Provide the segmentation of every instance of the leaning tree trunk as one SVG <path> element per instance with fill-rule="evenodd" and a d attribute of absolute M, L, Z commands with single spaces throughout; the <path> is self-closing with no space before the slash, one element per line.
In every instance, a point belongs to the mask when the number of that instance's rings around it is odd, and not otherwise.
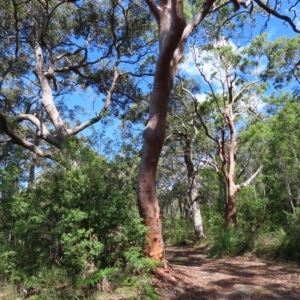
<path fill-rule="evenodd" d="M 148 244 L 145 249 L 146 255 L 151 258 L 158 260 L 164 259 L 164 247 L 162 235 L 162 228 L 160 210 L 156 192 L 156 174 L 158 162 L 164 141 L 165 131 L 165 124 L 168 102 L 163 100 L 169 96 L 168 87 L 166 86 L 167 90 L 166 91 L 158 89 L 159 83 L 154 85 L 153 93 L 151 98 L 150 119 L 143 135 L 144 139 L 144 142 L 139 172 L 138 205 L 140 214 L 143 219 L 146 226 L 149 227 L 149 231 L 146 237 Z"/>
<path fill-rule="evenodd" d="M 157 167 L 165 136 L 166 124 L 166 117 L 168 109 L 169 98 L 172 88 L 177 65 L 171 63 L 173 60 L 173 54 L 179 43 L 185 26 L 183 11 L 182 2 L 178 1 L 176 8 L 173 1 L 165 0 L 160 4 L 165 9 L 162 11 L 157 11 L 157 19 L 160 31 L 160 53 L 157 61 L 154 79 L 154 83 L 150 103 L 149 121 L 143 134 L 144 141 L 140 166 L 139 170 L 138 203 L 140 214 L 149 230 L 146 237 L 148 244 L 145 249 L 145 255 L 158 261 L 164 259 L 164 246 L 162 234 L 162 228 L 159 204 L 156 193 L 156 177 Z"/>
<path fill-rule="evenodd" d="M 183 1 L 179 0 L 160 0 L 159 6 L 152 0 L 145 0 L 156 19 L 159 31 L 159 54 L 155 71 L 153 88 L 150 103 L 149 121 L 143 134 L 144 141 L 140 166 L 139 170 L 138 189 L 138 203 L 140 214 L 149 230 L 146 236 L 148 244 L 145 250 L 146 256 L 161 261 L 164 257 L 164 247 L 162 235 L 162 229 L 159 205 L 156 193 L 156 175 L 157 167 L 165 136 L 166 118 L 168 107 L 170 93 L 172 89 L 177 66 L 182 55 L 187 39 L 192 32 L 209 12 L 215 0 L 206 0 L 203 4 L 191 23 L 186 26 L 183 10 Z"/>

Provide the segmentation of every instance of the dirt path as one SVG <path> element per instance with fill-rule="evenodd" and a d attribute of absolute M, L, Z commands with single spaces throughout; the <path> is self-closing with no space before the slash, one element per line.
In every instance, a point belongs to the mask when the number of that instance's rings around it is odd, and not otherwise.
<path fill-rule="evenodd" d="M 174 299 L 181 300 L 190 299 L 211 300 L 228 299 L 267 300 L 275 299 L 278 300 L 300 300 L 300 268 L 295 266 L 278 264 L 274 262 L 266 262 L 250 256 L 241 256 L 233 258 L 227 258 L 217 259 L 207 258 L 200 250 L 182 247 L 166 248 L 166 256 L 170 266 L 167 269 L 159 268 L 153 277 L 153 283 L 156 287 L 156 292 L 160 295 L 162 299 L 169 300 Z"/>

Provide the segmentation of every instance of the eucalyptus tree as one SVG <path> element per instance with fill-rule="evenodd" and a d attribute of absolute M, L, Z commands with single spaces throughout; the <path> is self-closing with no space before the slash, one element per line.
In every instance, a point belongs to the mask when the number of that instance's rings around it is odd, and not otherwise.
<path fill-rule="evenodd" d="M 192 33 L 207 15 L 223 7 L 228 4 L 221 2 L 219 6 L 214 7 L 216 0 L 206 0 L 195 6 L 195 16 L 187 25 L 185 20 L 183 2 L 176 0 L 161 0 L 158 5 L 152 0 L 145 0 L 157 22 L 159 37 L 159 52 L 157 60 L 150 102 L 149 120 L 143 134 L 144 141 L 142 151 L 142 155 L 139 172 L 138 202 L 140 213 L 144 220 L 146 226 L 150 228 L 147 235 L 148 245 L 145 250 L 147 256 L 159 260 L 164 258 L 164 247 L 162 235 L 162 228 L 159 204 L 156 193 L 156 177 L 158 162 L 162 148 L 165 136 L 166 122 L 166 117 L 168 110 L 169 97 L 172 89 L 177 68 L 179 62 L 182 57 L 187 40 Z M 235 8 L 239 8 L 239 1 L 229 1 L 235 3 Z"/>
<path fill-rule="evenodd" d="M 156 191 L 156 177 L 158 161 L 162 148 L 165 136 L 166 118 L 168 108 L 169 98 L 173 85 L 175 76 L 179 62 L 183 55 L 188 39 L 207 15 L 212 14 L 212 26 L 218 25 L 221 29 L 227 22 L 240 14 L 238 10 L 249 5 L 249 9 L 244 9 L 241 11 L 252 14 L 254 6 L 254 1 L 246 2 L 238 0 L 224 1 L 207 0 L 192 4 L 192 9 L 188 10 L 190 22 L 186 24 L 184 12 L 183 2 L 175 0 L 161 0 L 158 5 L 154 0 L 145 0 L 157 22 L 159 38 L 159 53 L 156 62 L 156 66 L 153 85 L 150 102 L 150 107 L 149 120 L 143 135 L 144 141 L 139 172 L 139 179 L 138 202 L 141 216 L 142 216 L 146 225 L 150 228 L 147 237 L 149 246 L 145 249 L 147 256 L 158 260 L 163 258 L 164 254 L 164 247 L 162 237 L 162 229 L 160 217 L 160 211 Z M 233 15 L 228 9 L 227 5 L 233 3 Z M 230 25 L 227 29 L 230 31 Z"/>
<path fill-rule="evenodd" d="M 261 76 L 263 80 L 273 83 L 275 89 L 281 89 L 288 86 L 288 87 L 293 89 L 295 93 L 299 94 L 300 72 L 299 68 L 300 62 L 299 63 L 300 49 L 299 51 L 300 43 L 300 36 L 290 37 L 283 36 L 278 38 L 273 41 L 268 40 L 267 35 L 263 35 L 256 38 L 255 41 L 260 47 L 258 48 L 259 52 L 265 54 L 268 62 L 266 69 Z M 248 53 L 253 55 L 253 53 Z M 256 56 L 258 53 L 255 53 Z"/>
<path fill-rule="evenodd" d="M 250 183 L 258 174 L 262 170 L 262 165 L 244 182 L 237 184 L 236 180 L 239 133 L 246 129 L 249 122 L 255 122 L 255 117 L 259 115 L 258 106 L 262 98 L 261 95 L 265 92 L 267 85 L 263 83 L 258 83 L 258 77 L 256 63 L 243 56 L 243 52 L 223 41 L 217 41 L 216 45 L 213 43 L 197 48 L 194 46 L 192 49 L 193 58 L 199 72 L 203 81 L 207 86 L 206 94 L 209 105 L 199 103 L 196 95 L 190 90 L 186 88 L 182 81 L 182 89 L 190 96 L 194 103 L 194 107 L 197 117 L 204 129 L 206 135 L 215 145 L 217 158 L 212 158 L 211 163 L 216 170 L 220 170 L 225 179 L 227 190 L 227 195 L 225 203 L 225 216 L 228 227 L 233 227 L 236 223 L 236 211 L 237 193 Z M 207 63 L 210 63 L 210 71 L 207 70 Z M 200 55 L 202 61 L 198 60 Z M 209 48 L 209 52 L 205 51 Z"/>
<path fill-rule="evenodd" d="M 202 182 L 200 183 L 201 169 L 206 167 L 209 162 L 207 158 L 212 150 L 211 143 L 207 143 L 204 138 L 204 134 L 201 128 L 202 126 L 195 116 L 193 104 L 181 91 L 180 85 L 176 84 L 172 93 L 167 120 L 166 138 L 165 145 L 163 149 L 160 167 L 162 169 L 158 174 L 165 173 L 161 176 L 172 178 L 173 182 L 169 186 L 176 184 L 176 191 L 180 185 L 184 189 L 184 193 L 178 201 L 180 210 L 182 215 L 186 215 L 186 210 L 188 210 L 188 214 L 193 220 L 195 238 L 198 239 L 205 237 L 203 227 L 200 206 L 199 192 L 198 191 Z M 197 88 L 198 86 L 193 80 L 189 80 L 189 85 Z M 187 178 L 187 183 L 183 186 L 182 181 L 183 176 Z M 182 201 L 184 204 L 184 211 L 182 208 Z M 184 201 L 186 197 L 189 201 Z"/>
<path fill-rule="evenodd" d="M 0 67 L 0 108 L 0 126 L 2 141 L 17 144 L 42 157 L 60 159 L 57 154 L 65 147 L 69 146 L 70 138 L 99 121 L 110 112 L 116 115 L 125 111 L 128 103 L 140 100 L 141 90 L 137 88 L 137 79 L 150 74 L 146 69 L 136 65 L 137 61 L 141 62 L 150 53 L 156 38 L 150 31 L 152 25 L 148 21 L 148 14 L 141 7 L 139 1 L 132 0 L 125 3 L 118 1 L 85 1 L 76 3 L 75 1 L 31 0 L 25 2 L 12 0 L 1 2 L 0 50 L 3 55 Z M 78 114 L 82 108 L 77 105 L 72 110 L 65 100 L 69 98 L 78 98 L 79 93 L 93 93 L 104 102 L 103 107 L 90 119 L 84 122 L 78 121 Z"/>

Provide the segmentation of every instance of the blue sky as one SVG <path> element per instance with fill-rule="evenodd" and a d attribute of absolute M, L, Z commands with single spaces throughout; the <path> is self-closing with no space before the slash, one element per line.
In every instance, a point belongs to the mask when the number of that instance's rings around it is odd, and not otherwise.
<path fill-rule="evenodd" d="M 89 119 L 94 117 L 100 111 L 104 104 L 103 100 L 103 96 L 96 95 L 91 89 L 87 89 L 89 90 L 86 92 L 79 91 L 72 95 L 66 97 L 70 106 L 78 105 L 84 107 L 86 113 L 78 116 L 81 122 L 83 122 Z M 271 17 L 267 27 L 265 31 L 268 35 L 271 40 L 281 36 L 293 37 L 297 35 L 292 29 L 289 25 L 285 25 L 283 21 L 275 17 Z M 120 122 L 118 119 L 113 119 L 109 125 L 104 126 L 102 122 L 100 122 L 93 127 L 101 133 L 102 132 L 104 138 L 120 139 L 121 135 L 120 131 L 118 129 Z M 187 59 L 185 63 L 181 67 L 185 72 L 186 75 L 195 77 L 199 79 L 198 73 L 191 58 L 187 52 Z M 257 28 L 253 30 L 253 36 L 258 35 L 267 18 L 258 18 L 258 24 Z M 91 133 L 91 129 L 85 129 L 81 134 L 89 136 Z M 262 60 L 260 68 L 263 68 L 267 61 Z M 291 16 L 293 15 L 286 8 L 282 9 Z M 299 19 L 295 19 L 295 23 L 300 27 L 300 23 Z M 232 45 L 237 46 L 234 41 L 231 41 Z M 147 78 L 151 83 L 152 79 Z M 218 87 L 216 85 L 216 90 Z"/>

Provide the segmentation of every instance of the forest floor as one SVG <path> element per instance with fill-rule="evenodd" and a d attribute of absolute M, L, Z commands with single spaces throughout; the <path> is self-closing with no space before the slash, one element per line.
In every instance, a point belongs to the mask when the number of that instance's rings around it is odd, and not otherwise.
<path fill-rule="evenodd" d="M 151 280 L 151 284 L 154 288 L 156 295 L 163 300 L 241 300 L 300 300 L 300 267 L 292 264 L 283 264 L 279 262 L 262 260 L 250 255 L 214 259 L 206 256 L 202 248 L 176 247 L 168 247 L 166 250 L 166 258 L 168 262 L 165 267 L 156 268 L 152 273 Z M 99 300 L 153 299 L 158 299 L 155 297 L 149 297 L 141 296 L 141 288 L 129 289 L 123 287 L 116 289 L 107 282 L 106 288 L 103 281 L 100 289 L 88 299 Z M 12 290 L 8 290 L 4 285 L 2 288 L 0 282 L 0 300 L 21 300 L 26 298 L 18 295 Z M 66 297 L 60 296 L 47 299 L 66 299 Z M 76 296 L 75 299 L 87 299 L 86 297 Z M 46 299 L 36 295 L 37 299 Z"/>
<path fill-rule="evenodd" d="M 192 299 L 207 300 L 237 299 L 252 300 L 300 300 L 300 268 L 295 265 L 289 264 L 282 264 L 272 261 L 264 261 L 249 255 L 234 257 L 229 257 L 218 259 L 209 258 L 199 249 L 183 247 L 171 247 L 166 249 L 166 257 L 169 265 L 165 268 L 158 268 L 154 273 L 152 279 L 152 283 L 155 287 L 155 291 L 162 299 L 167 300 L 175 299 L 180 300 L 188 300 Z"/>

